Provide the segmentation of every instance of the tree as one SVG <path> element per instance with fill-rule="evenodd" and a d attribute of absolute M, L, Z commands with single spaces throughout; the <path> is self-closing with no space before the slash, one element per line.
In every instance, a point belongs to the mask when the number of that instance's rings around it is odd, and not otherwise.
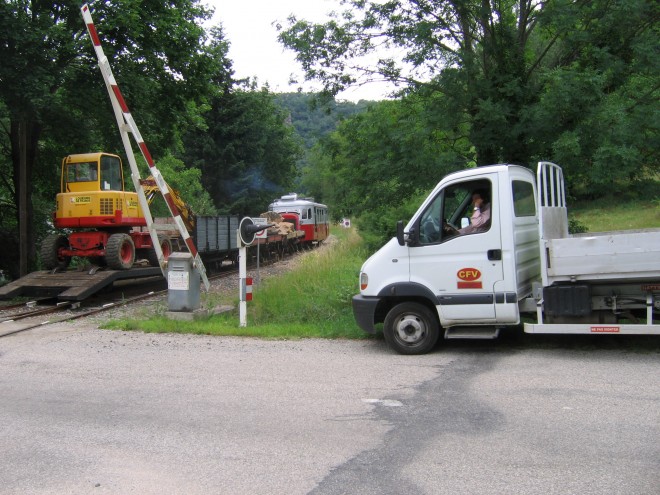
<path fill-rule="evenodd" d="M 204 116 L 205 132 L 189 132 L 184 139 L 185 147 L 184 162 L 202 171 L 205 185 L 215 204 L 221 211 L 245 214 L 258 214 L 266 210 L 269 203 L 294 183 L 297 173 L 295 163 L 302 152 L 293 127 L 287 123 L 287 115 L 275 102 L 275 98 L 266 88 L 259 90 L 252 88 L 237 88 L 219 93 L 210 101 L 210 109 Z"/>
<path fill-rule="evenodd" d="M 216 215 L 217 211 L 209 194 L 204 188 L 203 183 L 201 169 L 186 167 L 182 161 L 170 154 L 167 154 L 159 160 L 157 165 L 159 170 L 167 180 L 168 186 L 176 190 L 181 198 L 191 209 L 196 216 L 209 215 Z M 150 207 L 151 212 L 154 217 L 169 217 L 170 213 L 167 205 L 161 195 L 157 195 L 157 200 Z"/>
<path fill-rule="evenodd" d="M 107 96 L 81 16 L 78 3 L 68 1 L 56 2 L 36 2 L 25 0 L 5 0 L 0 6 L 0 116 L 3 132 L 3 166 L 12 169 L 12 180 L 7 182 L 18 216 L 17 223 L 22 233 L 21 272 L 26 272 L 35 261 L 33 211 L 34 176 L 40 166 L 46 166 L 51 175 L 59 159 L 51 156 L 40 157 L 40 143 L 55 135 L 84 135 L 88 147 L 97 147 L 118 142 L 116 129 Z M 186 127 L 209 91 L 212 73 L 219 72 L 215 60 L 205 54 L 205 32 L 198 22 L 208 18 L 209 12 L 195 0 L 174 0 L 168 3 L 121 0 L 95 5 L 93 11 L 104 47 L 127 100 L 139 119 L 142 133 L 158 143 L 171 145 L 178 141 L 179 129 Z"/>
<path fill-rule="evenodd" d="M 581 134 L 576 140 L 589 148 L 589 130 L 595 121 L 593 112 L 561 123 L 571 127 L 551 134 L 559 140 L 555 146 L 544 131 L 557 122 L 542 120 L 556 115 L 545 105 L 553 100 L 552 90 L 584 80 L 590 70 L 596 87 L 579 86 L 580 92 L 569 100 L 579 100 L 576 108 L 589 108 L 590 103 L 603 97 L 607 100 L 600 113 L 620 131 L 606 133 L 610 138 L 594 155 L 625 161 L 635 169 L 649 152 L 625 152 L 626 145 L 644 146 L 625 132 L 627 123 L 643 124 L 644 135 L 653 134 L 652 142 L 657 143 L 657 116 L 651 125 L 641 122 L 657 107 L 658 83 L 657 59 L 658 3 L 651 0 L 545 1 L 523 0 L 392 0 L 388 1 L 346 0 L 347 10 L 321 25 L 290 17 L 290 26 L 279 35 L 282 43 L 296 52 L 307 78 L 323 81 L 326 92 L 333 94 L 365 78 L 385 78 L 423 96 L 441 93 L 446 98 L 434 100 L 436 112 L 444 118 L 443 130 L 466 124 L 477 164 L 507 162 L 527 164 L 533 159 L 554 149 L 559 156 L 575 142 L 570 133 Z M 361 64 L 361 57 L 370 54 L 378 55 L 376 64 Z"/>
<path fill-rule="evenodd" d="M 363 234 L 373 244 L 379 244 L 392 233 L 396 220 L 411 213 L 421 200 L 443 175 L 469 163 L 472 150 L 465 136 L 460 134 L 451 135 L 436 129 L 434 112 L 428 112 L 429 100 L 414 94 L 395 101 L 385 101 L 374 104 L 364 112 L 340 123 L 336 131 L 320 141 L 310 157 L 310 165 L 303 170 L 303 183 L 309 192 L 327 203 L 333 216 L 337 219 L 343 217 L 362 217 L 359 225 Z"/>
<path fill-rule="evenodd" d="M 660 113 L 658 106 L 660 91 L 660 59 L 658 51 L 660 4 L 643 0 L 593 3 L 564 6 L 563 16 L 553 13 L 553 28 L 563 35 L 550 57 L 556 62 L 543 72 L 543 87 L 537 104 L 527 110 L 533 130 L 532 138 L 536 144 L 535 158 L 551 157 L 563 166 L 573 194 L 594 197 L 633 189 L 643 195 L 646 183 L 658 180 L 660 140 Z"/>
<path fill-rule="evenodd" d="M 294 49 L 309 78 L 323 80 L 326 91 L 334 94 L 357 80 L 354 72 L 381 77 L 405 86 L 407 90 L 444 93 L 442 110 L 455 117 L 449 119 L 455 122 L 470 121 L 470 138 L 476 149 L 476 158 L 479 165 L 500 161 L 522 161 L 528 158 L 526 128 L 521 112 L 535 92 L 533 76 L 554 40 L 531 39 L 538 24 L 542 2 L 516 1 L 415 0 L 376 2 L 359 0 L 345 2 L 352 8 L 324 25 L 317 25 L 291 18 L 291 26 L 279 36 L 287 47 Z M 395 50 L 404 54 L 401 60 L 385 55 L 373 66 L 356 65 L 353 61 L 361 56 L 376 52 L 391 54 Z"/>

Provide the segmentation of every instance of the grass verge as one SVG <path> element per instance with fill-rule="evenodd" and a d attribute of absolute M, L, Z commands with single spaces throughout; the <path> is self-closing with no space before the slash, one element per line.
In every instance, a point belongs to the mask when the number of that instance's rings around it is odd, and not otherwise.
<path fill-rule="evenodd" d="M 569 207 L 569 212 L 578 222 L 586 227 L 589 232 L 604 232 L 618 230 L 653 228 L 660 228 L 660 199 L 656 199 L 630 201 L 623 203 L 606 199 L 602 199 L 588 203 L 578 203 L 573 207 Z"/>
<path fill-rule="evenodd" d="M 364 338 L 368 336 L 355 325 L 351 305 L 351 298 L 358 290 L 357 286 L 360 267 L 366 257 L 361 238 L 353 229 L 333 229 L 333 238 L 325 246 L 306 255 L 295 269 L 284 274 L 264 280 L 260 287 L 254 287 L 254 300 L 248 304 L 248 326 L 244 328 L 239 327 L 238 310 L 190 322 L 184 322 L 167 319 L 163 314 L 166 308 L 161 308 L 154 316 L 109 321 L 103 328 L 141 331 L 155 333 L 178 333 L 244 336 L 278 339 L 309 338 Z M 209 293 L 203 307 L 211 307 L 217 304 L 231 303 L 237 306 L 237 298 L 219 297 Z"/>

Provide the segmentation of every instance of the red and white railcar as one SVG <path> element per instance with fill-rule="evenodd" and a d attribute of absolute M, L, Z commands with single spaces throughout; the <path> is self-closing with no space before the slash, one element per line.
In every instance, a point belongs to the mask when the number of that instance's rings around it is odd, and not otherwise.
<path fill-rule="evenodd" d="M 304 198 L 295 193 L 291 193 L 273 201 L 269 206 L 269 211 L 278 212 L 287 221 L 293 223 L 297 230 L 301 230 L 305 232 L 305 236 L 301 241 L 307 244 L 319 243 L 325 240 L 329 234 L 329 221 L 328 208 L 326 205 L 315 202 L 313 198 Z"/>

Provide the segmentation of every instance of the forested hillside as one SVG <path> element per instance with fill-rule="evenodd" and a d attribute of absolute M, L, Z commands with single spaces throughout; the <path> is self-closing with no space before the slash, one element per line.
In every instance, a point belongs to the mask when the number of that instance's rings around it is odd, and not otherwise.
<path fill-rule="evenodd" d="M 353 118 L 375 104 L 377 102 L 361 100 L 356 103 L 348 101 L 340 101 L 326 95 L 311 93 L 282 93 L 276 95 L 276 100 L 288 115 L 287 122 L 293 126 L 303 146 L 303 152 L 298 159 L 296 180 L 292 185 L 292 189 L 303 193 L 318 194 L 320 199 L 324 196 L 329 196 L 307 181 L 300 180 L 304 177 L 316 174 L 315 159 L 314 155 L 316 147 L 320 140 L 326 139 L 343 121 Z"/>
<path fill-rule="evenodd" d="M 277 103 L 288 113 L 291 123 L 302 140 L 306 149 L 311 149 L 320 138 L 324 137 L 336 129 L 339 123 L 362 112 L 375 102 L 361 100 L 356 103 L 348 101 L 338 101 L 333 98 L 324 100 L 320 94 L 308 93 L 277 93 L 276 98 Z"/>

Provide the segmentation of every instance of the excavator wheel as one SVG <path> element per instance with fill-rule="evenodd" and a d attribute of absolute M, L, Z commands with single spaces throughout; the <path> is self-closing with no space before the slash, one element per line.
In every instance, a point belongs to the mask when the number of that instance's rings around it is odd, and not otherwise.
<path fill-rule="evenodd" d="M 71 260 L 71 257 L 61 256 L 59 253 L 60 249 L 65 249 L 69 247 L 69 243 L 67 237 L 59 234 L 52 234 L 45 238 L 42 243 L 40 253 L 43 267 L 47 270 L 59 269 L 60 270 L 66 270 Z"/>
<path fill-rule="evenodd" d="M 122 234 L 112 234 L 109 238 L 106 247 L 106 261 L 109 268 L 119 270 L 127 270 L 132 267 L 135 259 L 135 246 L 131 237 L 127 234 L 120 233 Z"/>
<path fill-rule="evenodd" d="M 165 260 L 167 260 L 173 251 L 172 243 L 170 239 L 166 236 L 158 234 L 158 238 L 159 242 Z M 155 249 L 149 249 L 147 254 L 147 258 L 150 266 L 159 266 L 159 261 Z"/>

